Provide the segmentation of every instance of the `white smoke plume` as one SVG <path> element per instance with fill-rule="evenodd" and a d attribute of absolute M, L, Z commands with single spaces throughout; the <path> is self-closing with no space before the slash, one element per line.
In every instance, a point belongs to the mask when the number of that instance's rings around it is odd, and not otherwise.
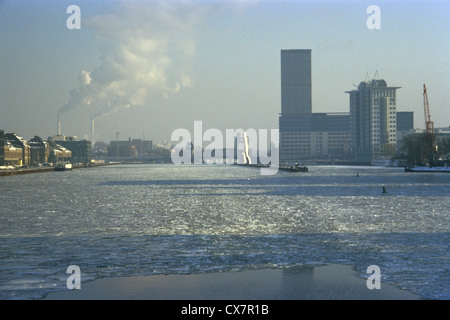
<path fill-rule="evenodd" d="M 167 97 L 192 84 L 190 65 L 195 52 L 196 43 L 195 39 L 196 27 L 207 10 L 205 3 L 201 3 L 182 1 L 124 1 L 118 5 L 113 13 L 108 13 L 85 19 L 82 25 L 94 30 L 102 44 L 100 65 L 92 71 L 81 71 L 79 78 L 79 86 L 70 91 L 69 101 L 58 111 L 58 115 L 82 106 L 89 106 L 92 110 L 92 119 L 107 115 L 119 109 L 145 105 L 147 97 L 155 93 L 161 94 Z"/>

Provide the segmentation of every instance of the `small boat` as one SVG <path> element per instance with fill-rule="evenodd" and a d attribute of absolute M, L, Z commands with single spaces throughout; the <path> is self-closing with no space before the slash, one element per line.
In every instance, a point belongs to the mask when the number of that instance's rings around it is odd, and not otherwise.
<path fill-rule="evenodd" d="M 292 172 L 308 172 L 308 167 L 304 166 L 299 167 L 297 164 L 293 166 L 280 166 L 279 165 L 278 170 Z M 255 164 L 247 164 L 249 163 L 244 164 L 234 163 L 237 165 L 245 166 L 250 167 L 263 168 L 267 168 L 271 167 L 269 165 Z"/>
<path fill-rule="evenodd" d="M 70 170 L 72 169 L 72 165 L 73 164 L 69 163 L 60 162 L 55 165 L 54 171 L 63 171 Z"/>
<path fill-rule="evenodd" d="M 279 170 L 293 172 L 308 172 L 308 167 L 304 166 L 299 166 L 298 162 L 295 162 L 293 166 L 281 166 L 280 165 Z"/>
<path fill-rule="evenodd" d="M 283 171 L 296 172 L 308 172 L 308 167 L 302 166 L 304 167 L 293 166 L 291 167 L 279 167 L 278 169 Z"/>

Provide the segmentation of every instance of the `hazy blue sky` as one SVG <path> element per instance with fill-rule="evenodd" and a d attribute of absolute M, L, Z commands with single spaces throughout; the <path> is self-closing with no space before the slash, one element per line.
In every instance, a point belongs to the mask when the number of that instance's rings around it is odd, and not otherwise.
<path fill-rule="evenodd" d="M 56 133 L 56 114 L 61 110 L 62 133 L 90 139 L 90 119 L 95 116 L 96 141 L 115 139 L 118 130 L 120 139 L 145 137 L 156 141 L 169 140 L 173 130 L 180 127 L 192 130 L 194 120 L 202 120 L 204 129 L 249 128 L 278 128 L 278 115 L 280 111 L 280 49 L 312 49 L 313 112 L 349 112 L 347 91 L 376 72 L 392 86 L 399 86 L 397 104 L 399 111 L 415 111 L 415 127 L 424 127 L 422 90 L 423 82 L 427 85 L 432 118 L 438 127 L 450 126 L 450 1 L 236 1 L 132 1 L 58 0 L 50 1 L 0 0 L 0 128 L 8 132 L 14 131 L 29 139 L 36 134 L 45 138 Z M 365 11 L 370 4 L 381 8 L 381 30 L 371 30 L 366 27 L 366 21 L 370 15 Z M 81 30 L 67 29 L 66 22 L 70 15 L 65 11 L 69 5 L 78 5 L 81 10 Z"/>

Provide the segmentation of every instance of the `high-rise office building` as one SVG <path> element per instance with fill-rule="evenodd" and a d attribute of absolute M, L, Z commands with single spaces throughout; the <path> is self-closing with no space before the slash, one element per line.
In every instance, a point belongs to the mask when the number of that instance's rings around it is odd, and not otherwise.
<path fill-rule="evenodd" d="M 312 113 L 312 106 L 311 71 L 311 49 L 294 49 L 292 50 L 281 50 L 281 111 L 282 115 L 297 113 Z"/>
<path fill-rule="evenodd" d="M 292 50 L 281 50 L 281 113 L 279 119 L 280 141 L 280 161 L 294 161 L 310 159 L 336 159 L 348 156 L 349 144 L 349 113 L 312 113 L 312 84 L 311 49 L 294 49 Z"/>
<path fill-rule="evenodd" d="M 388 87 L 385 80 L 374 80 L 361 82 L 356 90 L 348 91 L 350 99 L 350 144 L 351 152 L 355 160 L 362 161 L 369 161 L 384 154 L 388 146 L 396 147 L 397 137 L 396 133 L 397 129 L 396 108 L 396 90 L 401 87 Z"/>

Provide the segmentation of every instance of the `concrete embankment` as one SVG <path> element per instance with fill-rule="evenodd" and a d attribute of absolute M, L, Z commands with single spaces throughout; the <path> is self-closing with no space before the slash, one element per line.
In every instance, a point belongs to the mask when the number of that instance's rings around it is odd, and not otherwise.
<path fill-rule="evenodd" d="M 52 167 L 47 167 L 43 168 L 37 168 L 25 169 L 21 169 L 13 170 L 15 169 L 9 170 L 0 170 L 0 176 L 9 176 L 27 174 L 36 173 L 49 171 L 53 171 L 54 168 Z"/>
<path fill-rule="evenodd" d="M 18 169 L 14 170 L 15 169 L 9 170 L 0 170 L 0 177 L 5 176 L 10 176 L 28 174 L 46 172 L 54 171 L 54 167 L 41 167 L 39 168 Z M 101 166 L 112 165 L 113 164 L 106 163 L 102 164 L 90 164 L 89 166 L 81 165 L 75 165 L 71 168 L 73 169 L 77 169 L 84 168 L 97 167 Z"/>

